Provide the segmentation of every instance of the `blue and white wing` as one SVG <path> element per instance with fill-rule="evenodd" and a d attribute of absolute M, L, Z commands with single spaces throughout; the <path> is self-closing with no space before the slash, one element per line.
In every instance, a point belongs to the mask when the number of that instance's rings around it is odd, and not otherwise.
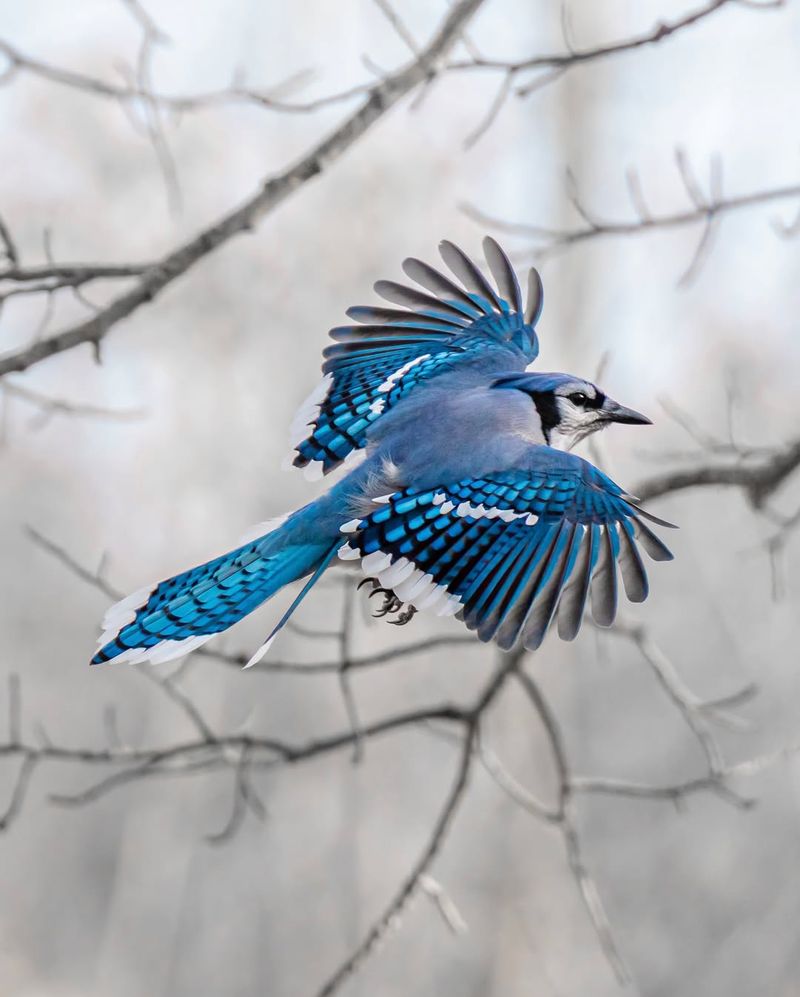
<path fill-rule="evenodd" d="M 537 271 L 530 270 L 527 306 L 523 307 L 521 289 L 507 256 L 491 237 L 484 240 L 485 256 L 497 287 L 493 288 L 475 264 L 453 244 L 444 240 L 439 247 L 443 260 L 460 283 L 413 257 L 402 264 L 407 275 L 425 290 L 409 287 L 390 281 L 377 281 L 375 292 L 399 308 L 356 306 L 346 312 L 357 324 L 333 328 L 329 334 L 337 342 L 324 350 L 323 380 L 298 413 L 292 428 L 295 445 L 288 462 L 306 470 L 307 477 L 321 477 L 364 446 L 368 429 L 385 412 L 416 387 L 443 372 L 480 360 L 486 363 L 487 369 L 522 370 L 538 355 L 538 340 L 534 328 L 542 309 L 542 285 Z"/>
<path fill-rule="evenodd" d="M 423 490 L 408 488 L 391 496 L 367 518 L 344 528 L 353 533 L 339 557 L 361 557 L 363 570 L 417 609 L 433 608 L 440 615 L 457 614 L 482 641 L 494 640 L 506 650 L 520 640 L 527 649 L 537 649 L 557 611 L 559 636 L 569 641 L 577 635 L 589 596 L 595 622 L 609 627 L 616 616 L 618 564 L 627 596 L 633 603 L 645 600 L 649 585 L 639 548 L 655 560 L 670 560 L 673 555 L 645 523 L 645 518 L 664 526 L 672 526 L 649 515 L 604 474 L 577 456 L 537 447 L 529 469 L 516 469 Z"/>

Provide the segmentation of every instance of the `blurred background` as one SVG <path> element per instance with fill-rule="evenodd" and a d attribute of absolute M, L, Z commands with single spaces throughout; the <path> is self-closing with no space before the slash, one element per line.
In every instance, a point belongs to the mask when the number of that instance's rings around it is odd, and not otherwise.
<path fill-rule="evenodd" d="M 798 182 L 799 8 L 733 2 L 659 43 L 576 65 L 524 99 L 511 94 L 478 142 L 464 147 L 490 108 L 502 76 L 484 70 L 441 75 L 417 100 L 406 98 L 314 182 L 306 184 L 252 232 L 229 242 L 108 333 L 99 366 L 85 345 L 3 381 L 0 640 L 2 671 L 20 676 L 24 741 L 98 750 L 109 745 L 109 705 L 123 745 L 157 748 L 198 737 L 185 711 L 137 669 L 86 667 L 108 599 L 29 537 L 30 526 L 124 592 L 229 548 L 249 525 L 296 507 L 325 486 L 279 470 L 293 411 L 315 384 L 326 334 L 351 304 L 372 302 L 372 281 L 397 277 L 407 254 L 435 262 L 437 240 L 450 237 L 475 257 L 487 229 L 464 212 L 465 203 L 506 221 L 570 230 L 585 224 L 570 202 L 569 167 L 585 208 L 602 219 L 636 221 L 625 173 L 635 167 L 651 213 L 660 216 L 693 210 L 674 152 L 680 146 L 706 193 L 712 157 L 723 163 L 723 197 L 771 190 Z M 54 806 L 51 794 L 79 792 L 110 771 L 69 761 L 41 763 L 0 841 L 0 993 L 20 997 L 315 994 L 384 910 L 423 848 L 456 771 L 456 748 L 428 729 L 408 728 L 368 742 L 358 765 L 347 750 L 251 775 L 266 815 L 246 814 L 235 834 L 214 845 L 231 814 L 236 772 L 230 767 L 131 781 L 83 806 Z M 424 891 L 342 992 L 348 995 L 710 995 L 800 995 L 800 765 L 792 753 L 733 782 L 757 807 L 740 811 L 712 792 L 682 802 L 591 794 L 575 799 L 582 848 L 634 981 L 623 991 L 605 957 L 568 866 L 560 833 L 527 813 L 479 767 L 432 872 L 469 928 L 454 934 Z M 601 377 L 609 394 L 653 417 L 653 428 L 612 430 L 601 439 L 603 467 L 630 488 L 671 468 L 738 463 L 728 424 L 739 444 L 778 449 L 798 437 L 798 243 L 775 232 L 796 217 L 797 200 L 774 201 L 725 214 L 702 266 L 680 287 L 703 229 L 700 225 L 584 241 L 538 260 L 545 282 L 540 367 Z M 0 85 L 0 213 L 25 263 L 154 261 L 238 204 L 342 121 L 362 98 L 299 114 L 231 101 L 160 117 L 175 180 L 142 125 L 142 110 L 22 69 Z M 627 609 L 698 697 L 716 699 L 754 682 L 760 693 L 737 712 L 749 726 L 715 733 L 729 765 L 796 745 L 800 712 L 797 543 L 789 534 L 777 564 L 764 546 L 779 528 L 736 488 L 695 488 L 653 502 L 652 511 L 682 526 L 670 539 L 677 561 L 653 567 L 651 600 Z M 362 57 L 386 72 L 410 57 L 402 39 L 373 0 L 279 2 L 162 0 L 148 11 L 168 40 L 152 49 L 151 87 L 160 94 L 200 94 L 242 83 L 267 90 L 301 73 L 281 96 L 299 103 L 373 79 Z M 551 636 L 527 664 L 558 718 L 574 773 L 666 786 L 704 773 L 697 740 L 632 641 L 586 629 L 572 646 Z M 348 728 L 338 676 L 245 671 L 203 656 L 175 679 L 216 733 L 244 731 L 300 743 Z M 676 0 L 618 0 L 560 5 L 524 0 L 486 0 L 468 30 L 480 54 L 508 61 L 633 38 L 695 10 Z M 0 4 L 0 38 L 30 58 L 120 85 L 135 74 L 142 36 L 139 6 L 108 0 Z M 492 647 L 445 646 L 351 675 L 362 723 L 433 702 L 470 700 L 497 665 Z M 547 799 L 555 787 L 549 744 L 525 698 L 507 693 L 486 717 L 485 741 L 519 781 Z M 0 347 L 6 353 L 79 320 L 126 285 L 95 283 L 76 296 L 11 295 L 0 312 Z M 457 621 L 417 618 L 404 630 L 369 620 L 362 592 L 355 601 L 350 653 L 362 656 L 432 636 L 463 634 Z M 337 660 L 338 642 L 286 630 L 270 654 L 287 663 Z M 212 645 L 250 655 L 294 593 L 286 594 Z M 305 627 L 335 631 L 343 611 L 340 585 L 319 587 L 296 618 Z M 398 0 L 395 9 L 420 46 L 433 36 L 447 5 Z M 662 406 L 666 398 L 722 442 L 720 453 L 699 446 Z M 522 266 L 544 242 L 519 233 L 500 239 Z M 0 800 L 12 799 L 21 761 L 3 748 Z M 800 490 L 791 478 L 767 503 L 772 512 L 792 515 Z M 112 411 L 96 415 L 43 408 L 23 392 Z"/>

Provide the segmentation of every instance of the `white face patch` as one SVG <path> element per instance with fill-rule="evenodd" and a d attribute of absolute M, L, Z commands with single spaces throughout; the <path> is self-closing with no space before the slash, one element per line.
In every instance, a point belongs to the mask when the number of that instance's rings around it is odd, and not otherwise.
<path fill-rule="evenodd" d="M 588 435 L 605 427 L 606 422 L 600 418 L 598 409 L 577 406 L 569 400 L 568 396 L 561 394 L 555 395 L 560 422 L 550 430 L 550 445 L 556 449 L 570 450 Z M 578 383 L 569 391 L 582 392 L 592 399 L 596 396 L 594 386 Z"/>

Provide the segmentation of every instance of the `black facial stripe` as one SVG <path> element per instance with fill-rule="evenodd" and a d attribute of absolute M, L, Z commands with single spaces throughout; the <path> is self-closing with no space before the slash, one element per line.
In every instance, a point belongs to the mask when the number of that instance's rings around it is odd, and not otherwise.
<path fill-rule="evenodd" d="M 585 408 L 597 409 L 601 408 L 606 398 L 605 394 L 598 390 L 594 398 L 588 397 L 584 405 Z"/>
<path fill-rule="evenodd" d="M 535 392 L 530 394 L 535 405 L 540 418 L 543 434 L 546 442 L 549 446 L 550 440 L 550 431 L 560 422 L 560 417 L 557 405 L 555 394 L 551 392 Z"/>

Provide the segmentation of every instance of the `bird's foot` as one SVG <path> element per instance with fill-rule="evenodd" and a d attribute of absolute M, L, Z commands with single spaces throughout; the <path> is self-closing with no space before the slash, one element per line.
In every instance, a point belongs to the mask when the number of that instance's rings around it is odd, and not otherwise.
<path fill-rule="evenodd" d="M 417 612 L 416 608 L 413 605 L 409 604 L 399 613 L 396 619 L 386 621 L 397 626 L 402 626 L 408 624 Z"/>
<path fill-rule="evenodd" d="M 403 603 L 392 590 L 381 586 L 379 580 L 373 577 L 366 577 L 360 581 L 356 589 L 360 590 L 364 585 L 371 585 L 372 589 L 367 596 L 370 601 L 376 595 L 383 596 L 383 603 L 371 614 L 376 618 L 384 618 L 391 614 L 397 613 L 397 618 L 386 621 L 394 625 L 405 625 L 412 619 L 416 612 L 415 607 Z"/>

